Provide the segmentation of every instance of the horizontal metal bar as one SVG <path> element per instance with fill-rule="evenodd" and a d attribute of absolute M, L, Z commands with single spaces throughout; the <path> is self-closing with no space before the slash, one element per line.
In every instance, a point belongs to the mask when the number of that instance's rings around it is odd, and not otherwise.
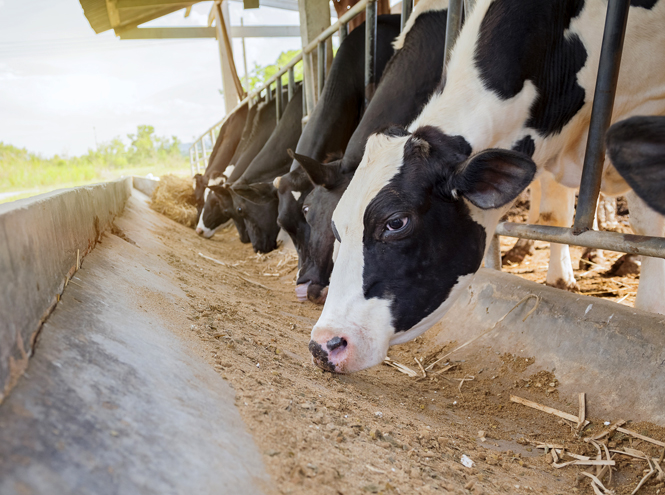
<path fill-rule="evenodd" d="M 232 26 L 230 30 L 230 34 L 232 38 L 259 38 L 282 37 L 300 37 L 300 26 L 294 25 L 277 25 L 273 26 Z"/>
<path fill-rule="evenodd" d="M 601 249 L 660 258 L 665 258 L 665 238 L 616 233 L 612 232 L 590 230 L 574 236 L 572 228 L 555 227 L 551 226 L 504 222 L 497 225 L 496 234 L 505 236 L 573 245 L 597 249 Z"/>

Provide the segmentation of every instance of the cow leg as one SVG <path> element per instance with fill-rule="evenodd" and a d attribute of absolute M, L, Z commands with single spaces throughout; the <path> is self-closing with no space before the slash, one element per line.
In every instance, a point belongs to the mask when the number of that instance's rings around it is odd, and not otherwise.
<path fill-rule="evenodd" d="M 541 176 L 541 187 L 542 191 L 539 220 L 539 224 L 563 227 L 570 227 L 573 219 L 575 196 L 575 190 L 566 187 L 556 182 L 551 174 L 547 172 Z M 572 291 L 578 289 L 572 266 L 569 246 L 555 243 L 550 243 L 550 259 L 546 281 L 547 285 Z"/>
<path fill-rule="evenodd" d="M 502 260 L 502 265 L 506 265 L 510 263 L 517 264 L 521 263 L 527 255 L 532 255 L 534 252 L 534 241 L 520 238 L 512 248 L 503 255 Z M 529 192 L 530 204 L 527 219 L 527 224 L 533 224 L 537 223 L 539 215 L 541 198 L 541 188 L 539 179 L 535 179 L 529 187 Z"/>
<path fill-rule="evenodd" d="M 642 260 L 640 280 L 635 303 L 636 308 L 656 313 L 665 314 L 665 259 L 642 256 Z M 665 217 L 650 208 L 636 195 L 631 191 L 627 196 L 630 214 L 630 220 L 631 226 L 636 234 L 665 237 Z"/>

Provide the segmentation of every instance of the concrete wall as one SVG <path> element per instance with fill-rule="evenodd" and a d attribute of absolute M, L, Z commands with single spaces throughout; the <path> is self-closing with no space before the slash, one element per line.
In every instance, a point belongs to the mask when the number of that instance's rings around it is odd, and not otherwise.
<path fill-rule="evenodd" d="M 132 178 L 134 188 L 151 198 L 154 191 L 159 183 L 159 181 L 142 177 L 134 176 Z"/>
<path fill-rule="evenodd" d="M 0 402 L 4 399 L 25 369 L 33 348 L 37 334 L 44 320 L 55 306 L 66 284 L 77 269 L 77 251 L 79 260 L 92 250 L 104 230 L 112 224 L 114 217 L 122 211 L 131 192 L 132 182 L 130 177 L 111 182 L 57 191 L 30 198 L 0 205 Z"/>

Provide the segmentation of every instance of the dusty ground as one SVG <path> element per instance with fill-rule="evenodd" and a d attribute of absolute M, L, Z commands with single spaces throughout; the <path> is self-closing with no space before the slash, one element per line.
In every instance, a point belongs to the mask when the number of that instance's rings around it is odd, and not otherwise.
<path fill-rule="evenodd" d="M 562 443 L 574 452 L 596 456 L 596 449 L 581 441 L 571 426 L 562 419 L 509 402 L 510 393 L 576 414 L 577 398 L 559 396 L 555 374 L 540 370 L 535 359 L 498 354 L 486 347 L 461 362 L 445 360 L 435 366 L 428 378 L 410 377 L 384 365 L 346 377 L 325 373 L 311 365 L 307 348 L 310 330 L 322 308 L 309 303 L 296 303 L 294 291 L 296 257 L 281 250 L 259 257 L 239 241 L 232 227 L 207 240 L 197 237 L 192 230 L 171 222 L 171 227 L 154 233 L 170 248 L 166 258 L 190 299 L 190 338 L 199 340 L 218 372 L 231 383 L 237 394 L 237 405 L 263 456 L 277 492 L 297 494 L 426 493 L 546 493 L 551 494 L 592 493 L 588 480 L 578 481 L 579 466 L 554 469 L 536 442 Z M 416 356 L 426 365 L 456 346 L 451 342 L 443 348 L 433 348 L 426 335 L 410 343 L 392 348 L 389 356 L 417 371 Z M 612 485 L 618 495 L 631 493 L 643 475 L 646 462 L 622 462 Z M 610 445 L 638 448 L 656 457 L 660 452 L 644 442 L 615 434 Z M 629 425 L 633 429 L 665 441 L 665 430 L 648 425 Z M 663 482 L 653 477 L 639 493 L 665 493 Z M 602 418 L 594 420 L 584 434 L 603 429 Z M 531 260 L 534 276 L 541 276 L 536 260 L 542 249 Z M 462 454 L 476 463 L 469 469 L 461 464 Z M 446 363 L 455 365 L 444 372 Z M 460 384 L 460 378 L 473 378 Z"/>

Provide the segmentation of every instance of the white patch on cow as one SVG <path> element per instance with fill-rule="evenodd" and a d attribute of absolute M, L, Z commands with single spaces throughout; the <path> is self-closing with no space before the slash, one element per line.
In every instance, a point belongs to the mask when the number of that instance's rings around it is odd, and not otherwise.
<path fill-rule="evenodd" d="M 637 308 L 656 313 L 665 314 L 665 259 L 642 256 L 642 261 L 640 271 L 640 281 L 636 297 L 635 306 Z M 646 205 L 632 190 L 627 196 L 631 226 L 636 234 L 654 236 L 665 237 L 665 218 Z"/>
<path fill-rule="evenodd" d="M 393 42 L 393 48 L 396 50 L 400 50 L 404 45 L 406 36 L 413 26 L 417 17 L 425 12 L 434 11 L 438 11 L 447 9 L 449 4 L 449 0 L 420 0 L 415 7 L 410 15 L 404 28 L 398 37 Z"/>
<path fill-rule="evenodd" d="M 204 202 L 207 201 L 209 195 L 211 191 L 207 186 L 206 189 L 204 191 Z"/>
<path fill-rule="evenodd" d="M 298 201 L 301 195 L 301 192 L 297 191 L 291 191 L 293 198 L 297 201 Z"/>
<path fill-rule="evenodd" d="M 196 229 L 195 229 L 197 233 L 202 235 L 206 238 L 211 238 L 218 230 L 225 225 L 221 225 L 214 229 L 211 229 L 205 226 L 203 219 L 203 213 L 199 216 L 199 220 Z M 208 190 L 206 188 L 206 193 Z"/>
<path fill-rule="evenodd" d="M 225 180 L 225 177 L 222 175 L 220 175 L 216 177 L 209 180 L 208 182 L 208 186 L 213 186 L 222 184 Z"/>
<path fill-rule="evenodd" d="M 227 166 L 223 173 L 223 176 L 227 179 L 230 177 L 235 168 L 235 165 L 232 164 Z"/>

